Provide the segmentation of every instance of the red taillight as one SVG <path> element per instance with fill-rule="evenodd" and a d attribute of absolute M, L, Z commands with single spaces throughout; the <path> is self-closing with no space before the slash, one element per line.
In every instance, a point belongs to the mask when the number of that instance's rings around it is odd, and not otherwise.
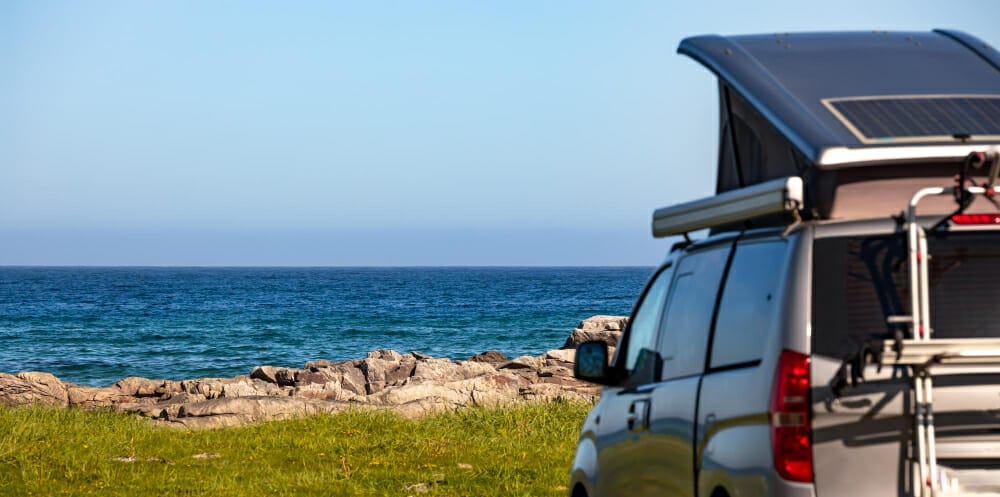
<path fill-rule="evenodd" d="M 1000 224 L 1000 214 L 956 214 L 951 217 L 951 221 L 956 224 L 963 225 L 981 225 Z"/>
<path fill-rule="evenodd" d="M 811 439 L 810 406 L 810 360 L 808 355 L 784 349 L 780 356 L 770 408 L 772 446 L 775 468 L 782 477 L 790 481 L 813 482 L 813 469 Z"/>

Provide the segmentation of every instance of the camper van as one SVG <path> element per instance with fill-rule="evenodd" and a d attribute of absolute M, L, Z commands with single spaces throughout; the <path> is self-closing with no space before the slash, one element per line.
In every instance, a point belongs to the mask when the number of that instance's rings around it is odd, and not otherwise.
<path fill-rule="evenodd" d="M 793 496 L 905 496 L 1000 495 L 1000 194 L 1000 53 L 986 42 L 959 31 L 865 32 L 691 37 L 677 49 L 718 76 L 720 129 L 716 195 L 655 210 L 652 220 L 652 236 L 679 240 L 650 277 L 612 358 L 604 342 L 584 343 L 577 349 L 575 375 L 605 387 L 582 427 L 567 490 L 571 497 L 664 495 L 710 497 Z"/>

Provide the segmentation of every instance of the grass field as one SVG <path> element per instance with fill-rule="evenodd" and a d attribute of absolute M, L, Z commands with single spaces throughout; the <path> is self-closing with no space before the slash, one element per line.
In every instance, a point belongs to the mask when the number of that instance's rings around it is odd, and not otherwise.
<path fill-rule="evenodd" d="M 347 495 L 354 496 L 550 496 L 565 495 L 569 469 L 578 432 L 589 406 L 568 402 L 490 409 L 475 408 L 410 421 L 389 413 L 354 412 L 226 429 L 192 431 L 154 426 L 144 419 L 116 413 L 42 408 L 0 408 L 0 495 L 223 496 Z"/>

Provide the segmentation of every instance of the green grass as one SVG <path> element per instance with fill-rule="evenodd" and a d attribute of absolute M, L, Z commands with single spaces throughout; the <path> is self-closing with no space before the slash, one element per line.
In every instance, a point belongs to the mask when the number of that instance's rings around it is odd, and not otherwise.
<path fill-rule="evenodd" d="M 439 495 L 456 496 L 564 496 L 578 430 L 590 406 L 571 403 L 551 403 L 492 409 L 476 408 L 411 420 L 383 412 L 353 412 L 235 428 L 189 431 L 157 426 L 137 417 L 117 413 L 43 408 L 0 408 L 0 495 L 243 496 L 326 495 L 375 496 Z M 136 458 L 132 463 L 115 458 Z"/>

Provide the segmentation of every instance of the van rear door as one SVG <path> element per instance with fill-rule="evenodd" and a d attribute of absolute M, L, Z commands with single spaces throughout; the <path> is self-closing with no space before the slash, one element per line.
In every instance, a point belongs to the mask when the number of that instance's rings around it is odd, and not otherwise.
<path fill-rule="evenodd" d="M 812 324 L 813 445 L 817 495 L 914 495 L 915 482 L 914 407 L 910 368 L 873 365 L 869 352 L 880 349 L 876 345 L 901 333 L 909 339 L 909 330 L 886 320 L 890 316 L 910 314 L 906 244 L 902 234 L 816 238 L 813 249 Z M 969 493 L 1000 492 L 1000 365 L 950 366 L 933 367 L 933 409 L 940 471 L 949 484 Z M 933 338 L 1000 338 L 1000 232 L 944 232 L 929 235 L 931 325 Z M 893 357 L 885 357 L 883 363 L 891 364 Z"/>

